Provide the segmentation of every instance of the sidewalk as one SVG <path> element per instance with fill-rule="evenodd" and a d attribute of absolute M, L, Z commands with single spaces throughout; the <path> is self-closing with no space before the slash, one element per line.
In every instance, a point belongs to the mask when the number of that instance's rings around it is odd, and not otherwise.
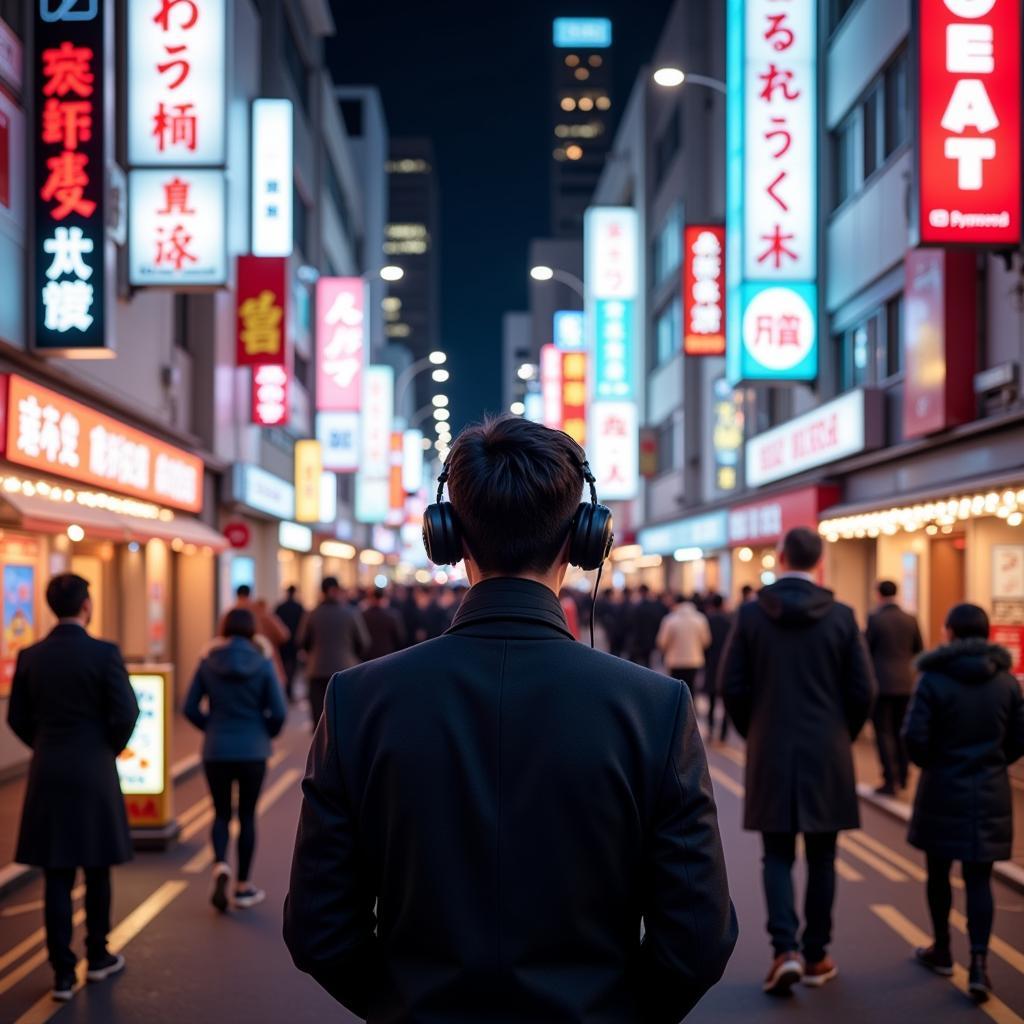
<path fill-rule="evenodd" d="M 10 860 L 14 855 L 27 776 L 23 774 L 0 784 L 0 836 L 4 837 L 3 845 L 0 849 L 0 896 L 31 878 L 35 870 Z M 200 733 L 179 714 L 175 714 L 172 723 L 172 739 L 170 755 L 170 766 L 172 781 L 176 782 L 202 767 L 199 755 L 202 738 Z"/>

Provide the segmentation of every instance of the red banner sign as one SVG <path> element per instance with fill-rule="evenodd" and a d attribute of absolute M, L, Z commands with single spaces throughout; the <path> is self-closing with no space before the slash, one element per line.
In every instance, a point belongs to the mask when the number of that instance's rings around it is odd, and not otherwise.
<path fill-rule="evenodd" d="M 361 402 L 361 384 L 365 344 L 364 301 L 364 283 L 360 277 L 334 278 L 320 277 L 316 290 L 316 407 L 318 411 L 359 411 Z"/>
<path fill-rule="evenodd" d="M 285 366 L 265 365 L 253 368 L 252 420 L 254 424 L 266 427 L 284 426 L 289 420 L 289 372 Z"/>
<path fill-rule="evenodd" d="M 839 497 L 839 489 L 831 486 L 813 486 L 791 491 L 754 503 L 737 506 L 729 511 L 728 522 L 728 535 L 730 546 L 766 545 L 775 544 L 788 530 L 798 526 L 816 528 L 822 511 L 836 503 Z"/>
<path fill-rule="evenodd" d="M 1021 238 L 1021 0 L 921 0 L 919 7 L 919 127 L 920 235 L 922 242 L 1015 245 Z"/>
<path fill-rule="evenodd" d="M 725 228 L 720 226 L 695 225 L 685 228 L 684 241 L 683 293 L 684 353 L 689 356 L 723 356 L 726 350 L 724 293 L 725 287 Z"/>
<path fill-rule="evenodd" d="M 246 256 L 237 258 L 236 361 L 239 366 L 285 365 L 287 352 L 288 259 Z"/>
<path fill-rule="evenodd" d="M 585 352 L 563 352 L 561 366 L 562 393 L 561 397 L 562 429 L 583 447 L 586 441 L 586 393 L 587 357 Z"/>

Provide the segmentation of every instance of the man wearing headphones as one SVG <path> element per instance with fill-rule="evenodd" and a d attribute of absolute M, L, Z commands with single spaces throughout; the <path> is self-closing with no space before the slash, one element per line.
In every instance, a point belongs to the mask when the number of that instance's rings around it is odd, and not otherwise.
<path fill-rule="evenodd" d="M 296 964 L 354 1013 L 372 1022 L 407 1020 L 673 1022 L 682 1019 L 722 974 L 737 937 L 707 765 L 689 692 L 675 681 L 573 642 L 557 596 L 569 564 L 599 570 L 612 544 L 611 513 L 598 503 L 584 453 L 568 436 L 520 418 L 502 417 L 465 430 L 454 443 L 439 482 L 438 502 L 425 513 L 424 541 L 435 564 L 465 561 L 471 587 L 450 629 L 439 638 L 333 676 L 310 754 L 285 917 L 285 938 Z M 591 501 L 579 502 L 585 484 Z"/>

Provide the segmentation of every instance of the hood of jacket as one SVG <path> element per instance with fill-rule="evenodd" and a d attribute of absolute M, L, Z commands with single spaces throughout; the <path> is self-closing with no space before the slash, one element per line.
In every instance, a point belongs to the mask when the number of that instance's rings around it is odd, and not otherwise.
<path fill-rule="evenodd" d="M 205 660 L 210 670 L 222 678 L 240 678 L 249 677 L 259 672 L 265 660 L 263 653 L 254 643 L 238 636 L 209 650 Z"/>
<path fill-rule="evenodd" d="M 996 675 L 1008 671 L 1012 665 L 1012 657 L 1007 650 L 980 638 L 970 638 L 956 641 L 925 653 L 918 660 L 918 668 L 924 672 L 938 672 L 965 684 L 977 684 L 986 682 Z"/>
<path fill-rule="evenodd" d="M 784 578 L 760 590 L 757 603 L 769 618 L 786 627 L 800 628 L 821 620 L 830 612 L 835 603 L 833 592 L 804 579 L 796 578 Z"/>

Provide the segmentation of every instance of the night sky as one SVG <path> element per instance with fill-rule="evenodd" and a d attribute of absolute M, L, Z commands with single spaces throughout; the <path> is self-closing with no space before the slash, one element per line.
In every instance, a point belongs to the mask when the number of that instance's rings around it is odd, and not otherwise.
<path fill-rule="evenodd" d="M 501 317 L 505 311 L 527 308 L 527 241 L 548 235 L 548 164 L 552 147 L 549 54 L 553 16 L 607 16 L 613 20 L 614 107 L 621 112 L 640 64 L 650 60 L 670 6 L 669 0 L 603 0 L 593 3 L 520 2 L 506 5 L 450 0 L 434 4 L 402 2 L 353 3 L 331 0 L 339 32 L 328 44 L 328 59 L 339 84 L 370 83 L 380 88 L 390 132 L 394 135 L 424 135 L 433 138 L 439 175 L 441 216 L 441 342 L 451 357 L 452 422 L 455 428 L 499 408 Z"/>

